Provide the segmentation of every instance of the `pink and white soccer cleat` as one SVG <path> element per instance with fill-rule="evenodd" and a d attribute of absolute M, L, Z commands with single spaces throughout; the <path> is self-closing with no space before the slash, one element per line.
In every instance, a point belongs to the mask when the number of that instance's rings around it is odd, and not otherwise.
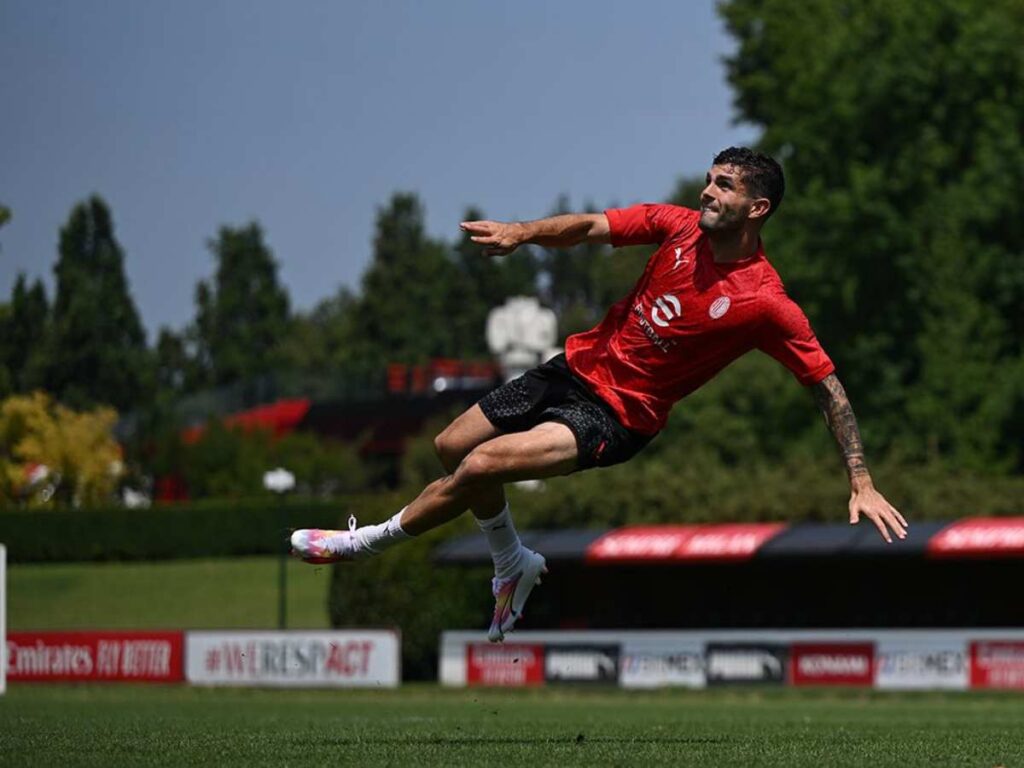
<path fill-rule="evenodd" d="M 300 529 L 293 532 L 290 538 L 293 555 L 310 564 L 325 564 L 341 562 L 349 562 L 355 559 L 360 549 L 354 533 L 357 527 L 357 522 L 353 514 L 348 519 L 349 531 L 321 529 Z"/>
<path fill-rule="evenodd" d="M 488 632 L 489 642 L 503 642 L 506 633 L 512 630 L 516 622 L 521 616 L 526 602 L 534 586 L 541 583 L 541 575 L 548 572 L 545 558 L 540 554 L 524 548 L 520 570 L 516 575 L 503 579 L 493 578 L 492 583 L 492 592 L 496 601 L 494 613 Z"/>

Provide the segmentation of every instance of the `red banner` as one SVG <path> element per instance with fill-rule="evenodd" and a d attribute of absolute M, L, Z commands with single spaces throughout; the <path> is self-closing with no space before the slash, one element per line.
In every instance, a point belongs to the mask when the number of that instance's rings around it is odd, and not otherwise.
<path fill-rule="evenodd" d="M 1014 518 L 979 518 L 967 519 L 955 522 L 940 531 L 928 541 L 927 552 L 928 556 L 937 558 L 966 557 L 1023 556 L 1024 552 L 1024 516 Z"/>
<path fill-rule="evenodd" d="M 975 688 L 1024 689 L 1024 641 L 975 641 L 970 643 L 970 686 Z"/>
<path fill-rule="evenodd" d="M 9 680 L 16 682 L 83 682 L 92 681 L 147 682 L 175 682 L 183 680 L 183 632 L 105 631 L 83 631 L 79 632 L 11 632 L 7 638 L 7 672 Z"/>
<path fill-rule="evenodd" d="M 874 679 L 874 645 L 870 643 L 793 643 L 791 647 L 791 661 L 790 665 L 791 683 L 795 685 L 843 685 L 872 686 Z"/>
<path fill-rule="evenodd" d="M 739 561 L 749 559 L 767 541 L 787 527 L 785 523 L 748 523 L 744 524 L 731 524 L 632 526 L 611 531 L 588 546 L 585 559 L 590 562 L 634 562 L 641 563 L 679 561 Z"/>
<path fill-rule="evenodd" d="M 466 660 L 467 665 L 466 678 L 468 685 L 509 686 L 519 686 L 542 685 L 544 681 L 544 646 L 539 644 L 490 644 L 479 643 L 469 645 Z"/>

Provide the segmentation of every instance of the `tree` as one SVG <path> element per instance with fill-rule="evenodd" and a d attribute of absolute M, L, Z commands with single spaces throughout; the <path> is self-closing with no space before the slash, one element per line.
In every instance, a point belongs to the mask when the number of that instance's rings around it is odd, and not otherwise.
<path fill-rule="evenodd" d="M 42 364 L 42 349 L 44 342 L 49 309 L 44 286 L 38 279 L 28 288 L 24 275 L 19 274 L 14 286 L 11 299 L 0 319 L 0 366 L 6 370 L 4 376 L 11 392 L 25 392 L 36 384 L 41 374 L 39 369 Z"/>
<path fill-rule="evenodd" d="M 61 400 L 73 405 L 108 403 L 122 409 L 130 409 L 139 403 L 148 387 L 150 363 L 143 328 L 129 290 L 124 271 L 122 251 L 115 237 L 110 209 L 100 197 L 95 195 L 75 206 L 60 233 L 59 258 L 55 266 L 56 294 L 43 362 L 46 388 Z"/>
<path fill-rule="evenodd" d="M 79 412 L 56 403 L 45 393 L 36 392 L 30 395 L 12 397 L 0 404 L 0 502 L 22 501 L 32 506 L 60 503 L 76 506 L 97 504 L 108 500 L 115 489 L 122 470 L 119 448 L 111 433 L 118 414 L 108 407 Z"/>
<path fill-rule="evenodd" d="M 424 230 L 422 205 L 413 193 L 398 193 L 378 212 L 373 259 L 362 280 L 362 294 L 354 308 L 352 345 L 360 365 L 369 370 L 380 370 L 388 362 L 419 363 L 431 357 L 460 355 L 461 351 L 455 345 L 451 331 L 462 311 L 462 299 L 457 290 L 457 269 L 447 256 L 445 244 L 428 237 Z"/>
<path fill-rule="evenodd" d="M 298 311 L 290 318 L 288 331 L 282 336 L 275 355 L 285 369 L 305 375 L 326 374 L 333 376 L 338 372 L 351 367 L 356 362 L 352 357 L 354 332 L 353 328 L 357 299 L 348 288 L 342 286 L 331 296 L 318 302 L 310 311 Z"/>
<path fill-rule="evenodd" d="M 480 246 L 472 242 L 470 234 L 463 232 L 454 246 L 452 255 L 457 271 L 455 288 L 450 293 L 453 305 L 449 314 L 453 321 L 452 331 L 455 347 L 463 357 L 486 357 L 490 354 L 487 348 L 485 333 L 487 317 L 491 310 L 505 303 L 508 298 L 519 295 L 535 295 L 537 291 L 538 263 L 531 249 L 523 247 L 505 257 L 484 256 Z M 464 214 L 464 220 L 468 221 L 485 219 L 483 212 L 471 206 Z"/>
<path fill-rule="evenodd" d="M 6 206 L 0 203 L 0 229 L 11 219 L 11 210 Z"/>
<path fill-rule="evenodd" d="M 559 329 L 562 337 L 586 330 L 598 322 L 605 312 L 609 303 L 599 289 L 599 277 L 606 269 L 609 262 L 618 257 L 610 254 L 607 246 L 596 244 L 584 244 L 570 248 L 546 248 L 541 250 L 540 267 L 541 298 L 544 304 L 552 308 L 559 317 Z M 552 216 L 574 212 L 574 208 L 566 196 L 560 196 L 548 215 Z M 583 212 L 595 212 L 595 205 L 587 203 L 583 207 Z"/>
<path fill-rule="evenodd" d="M 789 190 L 778 217 L 765 232 L 772 254 L 792 293 L 803 303 L 862 413 L 869 442 L 990 468 L 1024 467 L 1019 431 L 1022 405 L 1024 270 L 1021 266 L 1024 214 L 1018 187 L 1024 163 L 1024 22 L 1018 0 L 848 3 L 844 0 L 730 0 L 720 6 L 729 30 L 740 43 L 727 65 L 740 117 L 764 129 L 760 146 L 784 160 Z"/>
<path fill-rule="evenodd" d="M 286 291 L 278 282 L 277 267 L 271 252 L 264 242 L 262 229 L 257 222 L 240 228 L 222 227 L 216 239 L 210 241 L 208 246 L 217 263 L 213 284 L 201 280 L 196 289 L 196 319 L 192 331 L 198 350 L 198 364 L 204 372 L 207 385 L 222 385 L 269 373 L 274 367 L 274 350 L 288 323 L 289 303 Z"/>

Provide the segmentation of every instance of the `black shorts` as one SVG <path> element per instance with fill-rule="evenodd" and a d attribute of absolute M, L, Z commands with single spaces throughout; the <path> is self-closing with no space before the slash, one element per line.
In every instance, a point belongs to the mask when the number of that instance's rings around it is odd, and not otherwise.
<path fill-rule="evenodd" d="M 574 434 L 578 449 L 578 470 L 599 466 L 606 467 L 626 461 L 647 445 L 653 437 L 630 430 L 623 426 L 610 406 L 590 391 L 586 384 L 569 369 L 563 353 L 488 393 L 478 403 L 487 419 L 503 432 L 520 432 L 528 430 L 540 423 L 553 421 L 565 424 Z"/>

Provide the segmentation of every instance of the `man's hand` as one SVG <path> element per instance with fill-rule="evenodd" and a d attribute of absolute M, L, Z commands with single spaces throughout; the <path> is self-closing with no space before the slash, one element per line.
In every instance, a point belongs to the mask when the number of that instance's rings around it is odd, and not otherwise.
<path fill-rule="evenodd" d="M 506 223 L 484 220 L 462 222 L 459 228 L 471 235 L 471 241 L 485 246 L 483 253 L 489 256 L 501 256 L 509 254 L 525 241 L 525 227 L 520 223 Z"/>
<path fill-rule="evenodd" d="M 860 482 L 853 485 L 849 502 L 850 524 L 857 524 L 862 514 L 868 517 L 874 524 L 879 531 L 884 540 L 888 543 L 892 542 L 890 530 L 903 540 L 906 536 L 907 522 L 898 510 L 893 507 L 873 486 L 870 482 Z"/>
<path fill-rule="evenodd" d="M 462 222 L 460 228 L 470 235 L 472 242 L 484 245 L 484 255 L 499 256 L 509 254 L 522 244 L 534 244 L 549 248 L 570 248 L 584 243 L 605 244 L 610 242 L 610 230 L 608 220 L 604 213 L 591 214 L 563 214 L 534 221 L 505 223 L 486 220 Z"/>
<path fill-rule="evenodd" d="M 906 537 L 907 521 L 874 487 L 864 459 L 864 451 L 856 419 L 844 389 L 834 373 L 813 386 L 813 393 L 827 423 L 834 436 L 843 455 L 851 485 L 851 495 L 849 503 L 850 523 L 857 524 L 862 513 L 871 520 L 887 543 L 892 541 L 890 530 L 901 539 Z"/>

